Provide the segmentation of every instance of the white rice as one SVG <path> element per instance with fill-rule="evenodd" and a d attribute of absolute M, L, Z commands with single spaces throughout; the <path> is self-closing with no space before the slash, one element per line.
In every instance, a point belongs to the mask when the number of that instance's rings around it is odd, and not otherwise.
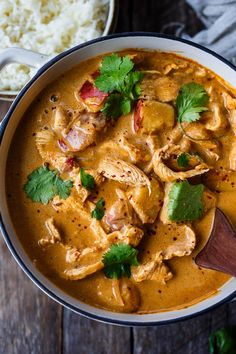
<path fill-rule="evenodd" d="M 105 25 L 108 9 L 109 0 L 8 0 L 0 0 L 0 50 L 10 47 L 21 47 L 35 51 L 46 55 L 53 56 L 69 48 L 91 39 L 101 36 Z M 0 72 L 0 90 L 20 90 L 25 84 L 33 75 L 36 70 L 17 64 L 10 64 Z"/>

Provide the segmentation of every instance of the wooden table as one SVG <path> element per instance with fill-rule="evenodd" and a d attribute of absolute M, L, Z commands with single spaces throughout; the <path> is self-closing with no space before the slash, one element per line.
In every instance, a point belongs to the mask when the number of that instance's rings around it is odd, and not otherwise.
<path fill-rule="evenodd" d="M 225 304 L 213 311 L 190 320 L 170 325 L 150 328 L 129 328 L 119 327 L 103 324 L 81 317 L 62 307 L 42 293 L 27 277 L 13 259 L 1 238 L 0 241 L 0 354 L 111 354 L 165 354 L 169 353 L 182 354 L 208 354 L 208 336 L 211 331 L 228 324 L 236 323 L 236 302 Z M 184 0 L 120 0 L 120 13 L 117 26 L 117 32 L 128 31 L 162 31 L 167 22 L 178 21 L 186 23 L 186 29 L 191 35 L 203 26 L 196 18 L 190 7 L 186 5 Z M 8 103 L 0 103 L 0 117 L 2 117 L 9 107 Z"/>

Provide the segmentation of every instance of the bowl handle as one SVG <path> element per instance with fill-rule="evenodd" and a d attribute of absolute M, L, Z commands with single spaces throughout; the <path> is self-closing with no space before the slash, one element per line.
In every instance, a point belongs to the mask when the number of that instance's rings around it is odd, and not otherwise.
<path fill-rule="evenodd" d="M 4 50 L 0 52 L 0 71 L 7 65 L 11 63 L 19 63 L 31 67 L 38 69 L 42 66 L 49 60 L 49 56 L 45 55 L 29 50 L 21 48 L 13 47 Z M 0 143 L 2 138 L 6 123 L 6 115 L 2 120 L 0 123 Z"/>
<path fill-rule="evenodd" d="M 18 63 L 23 64 L 30 67 L 39 68 L 43 65 L 49 60 L 49 56 L 25 49 L 21 48 L 13 47 L 4 50 L 0 52 L 0 70 L 2 69 L 7 65 L 11 63 Z"/>

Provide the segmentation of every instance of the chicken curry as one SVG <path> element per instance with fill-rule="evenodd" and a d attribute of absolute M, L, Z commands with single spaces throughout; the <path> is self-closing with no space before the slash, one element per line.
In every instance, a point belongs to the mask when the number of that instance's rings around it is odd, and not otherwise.
<path fill-rule="evenodd" d="M 222 80 L 209 70 L 190 60 L 168 53 L 136 51 L 131 50 L 97 57 L 82 63 L 58 78 L 39 95 L 27 111 L 17 129 L 8 155 L 6 184 L 9 210 L 20 241 L 38 269 L 59 287 L 72 296 L 94 306 L 114 311 L 148 313 L 180 308 L 188 306 L 214 294 L 230 277 L 225 274 L 197 266 L 193 260 L 205 244 L 210 234 L 216 206 L 220 208 L 236 227 L 236 215 L 234 211 L 236 200 L 236 93 Z"/>

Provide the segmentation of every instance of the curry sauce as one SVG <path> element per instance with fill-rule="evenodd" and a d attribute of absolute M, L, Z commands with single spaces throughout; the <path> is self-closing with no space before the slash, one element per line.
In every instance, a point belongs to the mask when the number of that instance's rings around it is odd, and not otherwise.
<path fill-rule="evenodd" d="M 212 72 L 196 63 L 169 53 L 134 51 L 119 52 L 120 57 L 128 56 L 140 73 L 140 90 L 132 103 L 130 112 L 109 120 L 103 109 L 111 93 L 104 92 L 95 87 L 95 81 L 99 74 L 102 57 L 97 57 L 82 63 L 58 78 L 41 92 L 24 115 L 13 138 L 8 158 L 6 183 L 9 211 L 18 236 L 25 250 L 36 266 L 43 274 L 64 291 L 74 297 L 94 306 L 114 311 L 146 313 L 185 307 L 215 293 L 230 277 L 223 273 L 198 267 L 193 259 L 206 243 L 211 230 L 215 207 L 220 207 L 236 227 L 234 207 L 236 200 L 236 105 L 235 92 Z M 30 174 L 41 166 L 58 172 L 62 180 L 71 180 L 73 184 L 68 197 L 64 199 L 59 195 L 53 196 L 47 204 L 32 201 L 25 192 L 24 187 Z M 201 216 L 196 219 L 177 222 L 170 219 L 170 192 L 173 186 L 187 180 L 191 186 L 204 185 L 204 190 L 201 199 Z M 196 83 L 202 86 L 209 98 L 206 109 L 201 112 L 200 119 L 179 124 L 176 100 L 183 86 L 189 83 Z M 138 265 L 131 265 L 131 276 L 108 278 L 104 272 L 103 257 L 113 244 L 127 244 L 138 252 Z M 94 179 L 95 188 L 85 188 L 81 180 L 81 168 Z M 101 197 L 104 201 L 104 216 L 100 219 L 94 218 L 92 213 Z M 178 166 L 178 158 L 182 153 L 189 157 L 186 166 Z"/>

